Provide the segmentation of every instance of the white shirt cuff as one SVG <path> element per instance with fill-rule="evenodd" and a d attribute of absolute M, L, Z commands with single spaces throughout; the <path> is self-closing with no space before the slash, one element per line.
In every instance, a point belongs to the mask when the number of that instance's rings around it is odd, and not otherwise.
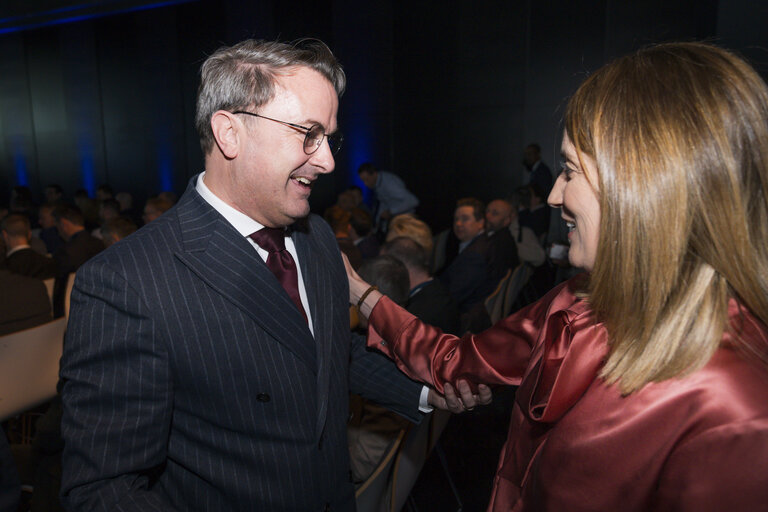
<path fill-rule="evenodd" d="M 425 413 L 429 413 L 433 411 L 433 408 L 428 402 L 429 387 L 423 386 L 420 396 L 419 403 L 419 411 Z"/>

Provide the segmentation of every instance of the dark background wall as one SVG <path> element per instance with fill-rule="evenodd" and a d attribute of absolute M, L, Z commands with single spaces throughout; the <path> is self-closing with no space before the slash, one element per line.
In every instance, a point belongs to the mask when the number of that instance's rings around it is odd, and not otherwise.
<path fill-rule="evenodd" d="M 57 1 L 4 0 L 0 12 L 0 202 L 6 202 L 12 185 L 27 184 L 38 194 L 47 183 L 60 183 L 68 194 L 106 182 L 141 199 L 160 190 L 183 191 L 189 178 L 203 168 L 193 121 L 198 68 L 208 53 L 248 37 L 289 40 L 310 35 L 325 40 L 345 65 L 350 85 L 340 104 L 339 124 L 346 137 L 346 148 L 337 158 L 337 172 L 321 181 L 313 193 L 313 208 L 319 212 L 332 203 L 337 192 L 356 180 L 356 167 L 366 159 L 399 174 L 423 202 L 418 212 L 437 228 L 448 226 L 454 200 L 471 194 L 486 200 L 501 196 L 528 180 L 521 163 L 523 146 L 534 141 L 541 143 L 545 161 L 555 168 L 559 151 L 560 121 L 566 100 L 588 73 L 614 57 L 655 41 L 707 39 L 746 54 L 766 77 L 768 69 L 768 5 L 747 0 L 574 0 L 483 2 L 356 2 L 345 0 L 307 2 L 212 0 L 178 0 L 160 3 L 147 0 Z"/>

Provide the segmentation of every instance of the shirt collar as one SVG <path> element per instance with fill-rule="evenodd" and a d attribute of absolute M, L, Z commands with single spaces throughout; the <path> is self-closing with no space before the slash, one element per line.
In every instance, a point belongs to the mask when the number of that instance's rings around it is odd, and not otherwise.
<path fill-rule="evenodd" d="M 471 239 L 466 241 L 467 242 L 460 242 L 459 245 L 459 253 L 463 252 L 463 250 L 467 247 L 476 239 L 480 236 L 484 234 L 485 230 L 481 230 L 476 236 Z"/>
<path fill-rule="evenodd" d="M 204 182 L 205 172 L 202 172 L 198 177 L 195 189 L 206 202 L 207 202 L 231 224 L 243 237 L 247 237 L 265 226 L 241 212 L 226 203 L 218 197 L 208 188 Z"/>
<path fill-rule="evenodd" d="M 10 249 L 6 252 L 6 257 L 7 257 L 18 251 L 31 248 L 31 246 L 27 244 L 23 245 L 21 245 L 14 247 Z"/>

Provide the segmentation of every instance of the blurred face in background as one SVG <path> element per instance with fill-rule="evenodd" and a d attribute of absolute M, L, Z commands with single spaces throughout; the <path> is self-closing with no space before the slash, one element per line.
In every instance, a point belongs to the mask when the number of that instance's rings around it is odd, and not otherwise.
<path fill-rule="evenodd" d="M 466 242 L 471 240 L 483 230 L 484 226 L 484 220 L 475 218 L 473 206 L 462 206 L 456 209 L 454 216 L 453 230 L 460 242 Z"/>
<path fill-rule="evenodd" d="M 56 221 L 52 214 L 53 210 L 50 208 L 44 207 L 39 208 L 39 223 L 41 227 L 45 229 L 50 228 L 56 226 Z"/>
<path fill-rule="evenodd" d="M 508 203 L 501 200 L 494 200 L 489 203 L 486 209 L 485 216 L 487 230 L 496 232 L 510 225 L 512 218 L 512 206 Z"/>

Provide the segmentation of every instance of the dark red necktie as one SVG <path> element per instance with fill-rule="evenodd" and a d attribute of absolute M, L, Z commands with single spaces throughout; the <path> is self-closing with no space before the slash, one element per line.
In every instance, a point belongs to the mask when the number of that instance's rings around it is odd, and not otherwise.
<path fill-rule="evenodd" d="M 284 238 L 287 234 L 284 228 L 269 228 L 265 227 L 250 235 L 250 238 L 269 253 L 266 264 L 281 284 L 298 308 L 307 321 L 307 316 L 302 304 L 299 292 L 298 283 L 298 274 L 296 264 L 290 253 L 286 250 Z"/>

